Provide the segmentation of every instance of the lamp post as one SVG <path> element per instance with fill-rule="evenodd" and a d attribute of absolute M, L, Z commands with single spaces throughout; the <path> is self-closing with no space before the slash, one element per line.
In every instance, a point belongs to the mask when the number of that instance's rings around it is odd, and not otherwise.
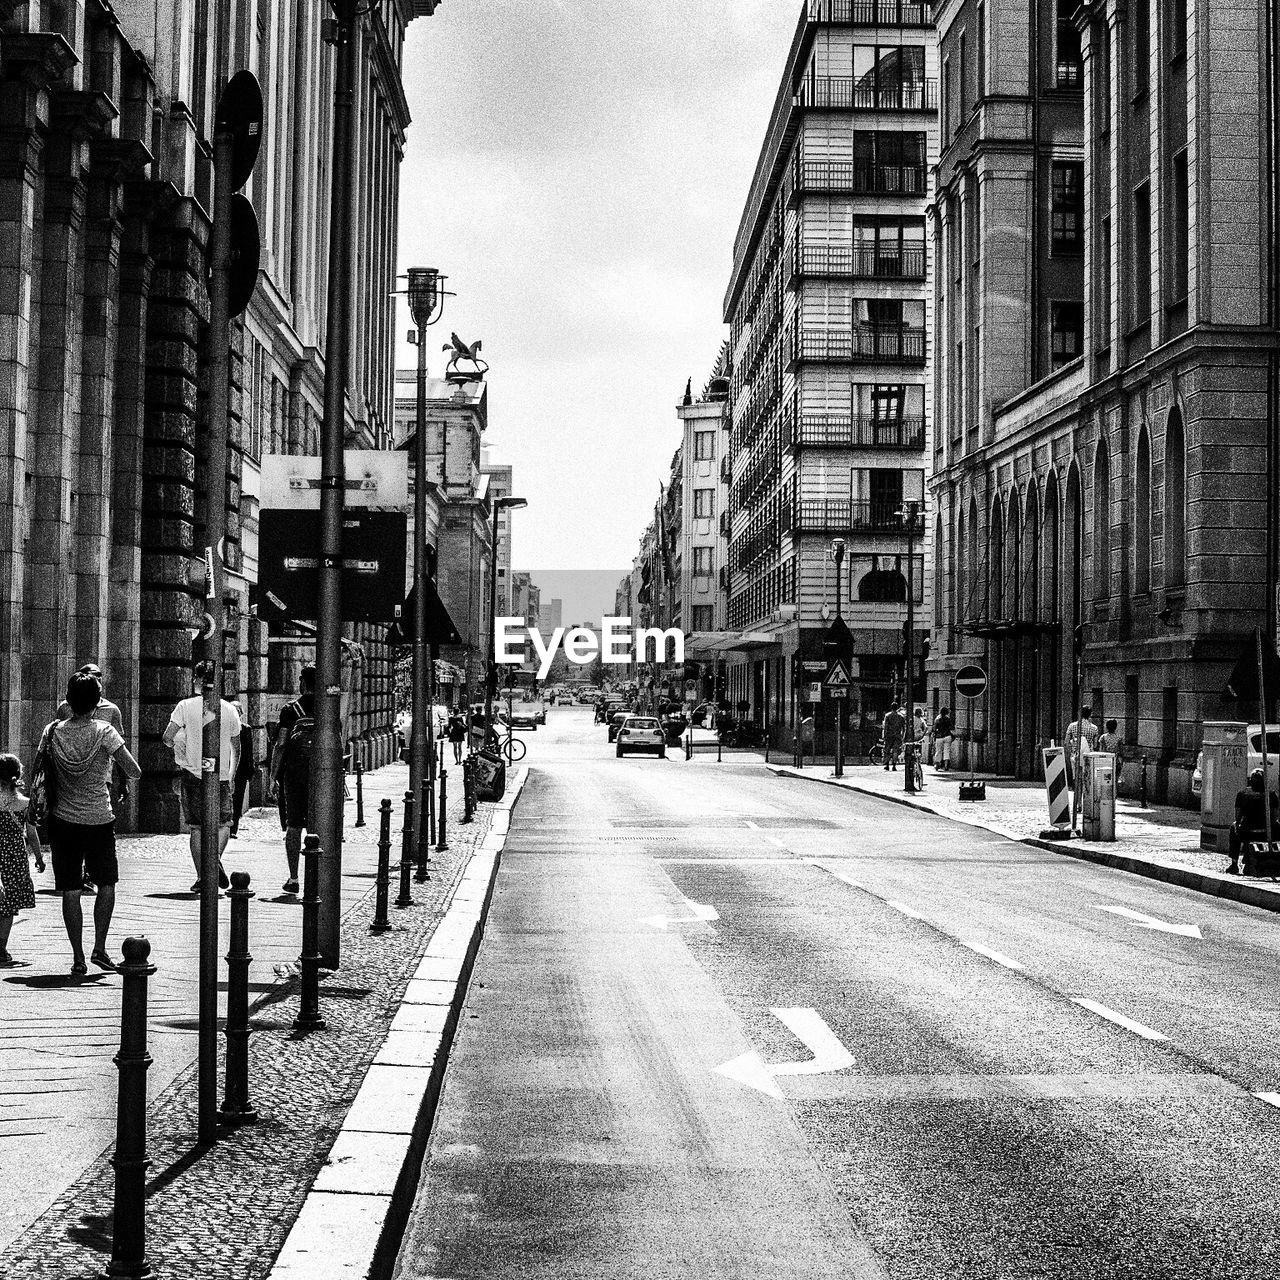
<path fill-rule="evenodd" d="M 906 693 L 907 711 L 905 729 L 905 761 L 904 792 L 915 795 L 915 753 L 919 748 L 914 738 L 914 600 L 913 570 L 914 533 L 923 505 L 923 474 L 919 474 L 920 494 L 904 495 L 903 505 L 899 512 L 905 526 L 907 546 L 907 571 L 904 686 Z"/>
<path fill-rule="evenodd" d="M 434 268 L 410 268 L 408 275 L 409 306 L 417 329 L 417 376 L 416 431 L 414 458 L 414 529 L 413 566 L 415 589 L 414 634 L 412 668 L 412 712 L 410 750 L 410 788 L 415 796 L 410 847 L 416 856 L 421 847 L 425 805 L 422 790 L 434 744 L 434 721 L 427 635 L 427 589 L 428 563 L 426 539 L 427 505 L 426 380 L 427 376 L 425 330 L 442 316 L 445 294 L 443 276 Z"/>
<path fill-rule="evenodd" d="M 484 727 L 484 737 L 486 744 L 492 729 L 492 706 L 497 687 L 496 654 L 497 557 L 498 541 L 498 523 L 500 511 L 504 509 L 512 510 L 527 507 L 528 501 L 522 498 L 505 496 L 496 498 L 492 504 L 492 526 L 490 568 L 489 614 Z"/>
<path fill-rule="evenodd" d="M 842 621 L 841 573 L 846 545 L 844 539 L 836 538 L 831 542 L 830 554 L 835 563 L 835 585 L 836 617 L 837 621 Z M 835 776 L 840 779 L 843 775 L 842 705 L 836 699 L 835 712 Z"/>

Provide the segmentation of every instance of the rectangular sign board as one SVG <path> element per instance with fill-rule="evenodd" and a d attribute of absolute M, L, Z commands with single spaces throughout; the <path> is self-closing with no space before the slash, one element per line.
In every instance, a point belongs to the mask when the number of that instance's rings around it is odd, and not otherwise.
<path fill-rule="evenodd" d="M 407 510 L 409 504 L 408 453 L 403 451 L 349 450 L 344 453 L 345 481 L 345 506 L 349 508 L 379 508 Z M 263 455 L 261 466 L 261 505 L 262 509 L 320 510 L 321 458 L 313 456 L 276 455 Z"/>
<path fill-rule="evenodd" d="M 391 624 L 405 598 L 407 516 L 402 512 L 378 512 L 358 509 L 345 514 L 343 532 L 342 621 Z M 273 625 L 298 621 L 315 622 L 318 613 L 320 524 L 320 511 L 262 509 L 259 519 L 259 581 L 255 595 L 259 616 Z"/>

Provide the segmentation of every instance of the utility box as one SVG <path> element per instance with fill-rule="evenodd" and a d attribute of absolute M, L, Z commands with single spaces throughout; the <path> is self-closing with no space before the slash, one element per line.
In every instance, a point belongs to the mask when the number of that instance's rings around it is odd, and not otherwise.
<path fill-rule="evenodd" d="M 1082 756 L 1082 833 L 1086 840 L 1109 842 L 1115 839 L 1116 758 L 1115 754 L 1095 752 Z"/>
<path fill-rule="evenodd" d="M 1204 727 L 1202 771 L 1202 811 L 1200 847 L 1224 854 L 1229 854 L 1229 830 L 1234 820 L 1236 794 L 1246 786 L 1248 767 L 1248 749 L 1247 724 L 1240 722 L 1206 722 Z"/>

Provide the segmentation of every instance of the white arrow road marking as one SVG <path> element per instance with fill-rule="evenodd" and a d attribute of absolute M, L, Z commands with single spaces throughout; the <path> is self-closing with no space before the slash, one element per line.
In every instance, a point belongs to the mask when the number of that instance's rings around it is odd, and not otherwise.
<path fill-rule="evenodd" d="M 1202 933 L 1197 925 L 1189 925 L 1173 924 L 1124 907 L 1099 904 L 1094 904 L 1103 910 L 1130 919 L 1140 927 L 1197 939 L 1202 939 Z"/>
<path fill-rule="evenodd" d="M 1252 1095 L 1272 1107 L 1280 1108 L 1280 1093 L 1272 1092 L 1256 1092 Z"/>
<path fill-rule="evenodd" d="M 669 924 L 700 922 L 711 922 L 719 919 L 718 912 L 713 906 L 701 904 L 685 899 L 685 906 L 693 913 L 688 916 L 673 917 L 658 915 L 641 918 L 640 923 L 649 925 L 659 929 L 666 930 Z"/>
<path fill-rule="evenodd" d="M 840 1071 L 854 1065 L 854 1059 L 818 1013 L 813 1008 L 772 1008 L 771 1012 L 807 1047 L 813 1056 L 809 1059 L 775 1064 L 765 1063 L 758 1051 L 752 1050 L 715 1068 L 716 1072 L 778 1099 L 785 1097 L 774 1078 L 780 1075 L 815 1075 Z"/>
<path fill-rule="evenodd" d="M 1168 1037 L 1144 1025 L 1129 1019 L 1118 1013 L 1092 1000 L 1083 998 L 1072 998 L 1074 1003 L 1117 1025 L 1122 1027 L 1145 1039 L 1152 1041 L 1165 1041 Z"/>
<path fill-rule="evenodd" d="M 1020 963 L 997 951 L 988 948 L 972 940 L 959 939 L 963 945 L 1003 966 L 1012 970 L 1021 971 L 1024 967 Z"/>

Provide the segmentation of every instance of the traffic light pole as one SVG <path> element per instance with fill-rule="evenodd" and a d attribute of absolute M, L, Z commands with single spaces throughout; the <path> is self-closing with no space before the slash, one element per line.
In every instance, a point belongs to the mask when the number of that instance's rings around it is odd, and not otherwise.
<path fill-rule="evenodd" d="M 904 506 L 907 540 L 907 581 L 906 604 L 905 669 L 906 711 L 904 762 L 904 790 L 906 794 L 915 794 L 915 751 L 917 747 L 914 734 L 914 663 L 913 540 L 916 505 L 908 501 Z"/>
<path fill-rule="evenodd" d="M 342 769 L 341 684 L 342 607 L 341 603 L 342 531 L 345 501 L 345 412 L 350 342 L 351 309 L 349 296 L 352 267 L 352 185 L 357 6 L 351 0 L 334 0 L 333 43 L 336 49 L 333 152 L 327 302 L 324 414 L 320 425 L 321 465 L 321 534 L 315 704 L 316 727 L 311 776 L 312 802 L 319 841 L 325 852 L 320 869 L 319 955 L 325 967 L 336 968 L 340 961 L 343 788 Z"/>

